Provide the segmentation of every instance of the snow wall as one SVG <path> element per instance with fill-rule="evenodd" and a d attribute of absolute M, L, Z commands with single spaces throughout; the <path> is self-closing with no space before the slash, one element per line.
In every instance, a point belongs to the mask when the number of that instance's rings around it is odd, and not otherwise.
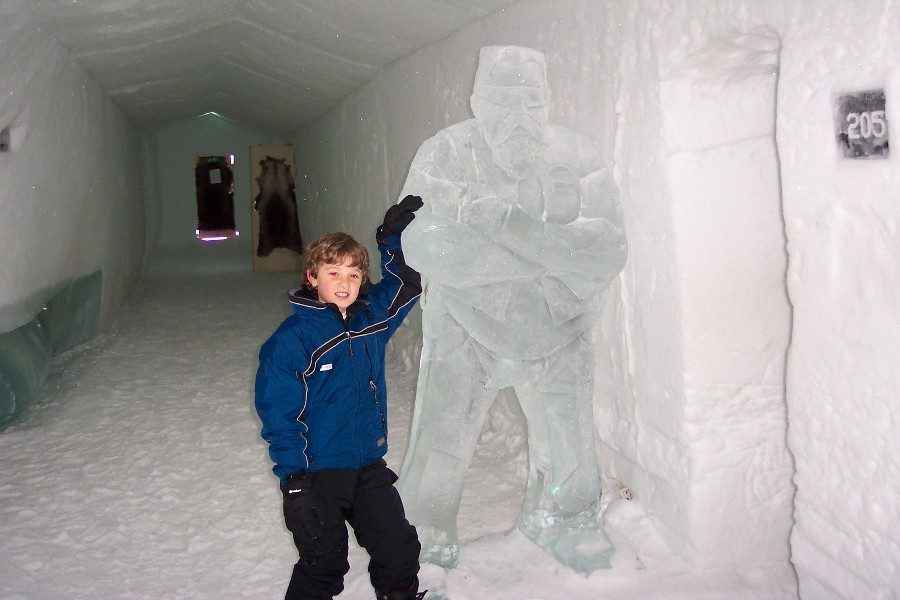
<path fill-rule="evenodd" d="M 629 261 L 604 315 L 594 398 L 598 451 L 604 473 L 630 487 L 672 549 L 698 565 L 757 564 L 764 568 L 796 567 L 803 598 L 890 597 L 897 588 L 900 529 L 896 496 L 900 438 L 891 411 L 898 398 L 899 304 L 889 296 L 900 278 L 891 261 L 897 254 L 897 159 L 857 161 L 841 158 L 833 126 L 836 94 L 884 87 L 889 115 L 899 115 L 900 11 L 892 0 L 833 2 L 638 0 L 524 0 L 394 64 L 297 137 L 298 194 L 304 240 L 332 230 L 346 230 L 375 248 L 372 231 L 386 208 L 396 200 L 416 148 L 439 129 L 472 116 L 468 104 L 480 46 L 511 44 L 533 47 L 546 53 L 551 91 L 551 120 L 590 136 L 612 164 L 621 191 L 629 243 Z M 414 318 L 404 334 L 410 347 L 419 336 Z"/>
<path fill-rule="evenodd" d="M 9 149 L 0 154 L 0 305 L 0 429 L 22 411 L 44 383 L 49 357 L 89 338 L 105 326 L 140 271 L 144 240 L 144 213 L 139 132 L 64 48 L 31 21 L 26 3 L 11 0 L 0 3 L 0 127 L 8 133 Z"/>
<path fill-rule="evenodd" d="M 147 272 L 169 272 L 196 269 L 224 271 L 249 271 L 253 269 L 252 258 L 250 145 L 281 145 L 286 143 L 284 136 L 262 131 L 215 113 L 209 113 L 160 127 L 143 131 L 144 167 L 148 182 L 147 223 Z M 204 243 L 194 236 L 198 221 L 193 159 L 198 156 L 233 156 L 235 161 L 233 166 L 234 184 L 235 220 L 240 236 L 225 241 Z"/>

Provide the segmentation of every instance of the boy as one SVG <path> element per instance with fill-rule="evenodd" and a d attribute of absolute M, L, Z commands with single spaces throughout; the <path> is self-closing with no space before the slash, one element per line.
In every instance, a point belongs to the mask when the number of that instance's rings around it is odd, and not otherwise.
<path fill-rule="evenodd" d="M 368 281 L 368 254 L 364 246 L 345 233 L 327 234 L 309 245 L 306 255 L 304 288 L 289 292 L 293 312 L 261 347 L 255 391 L 256 408 L 282 490 L 285 521 L 299 552 L 285 599 L 329 599 L 343 591 L 343 578 L 349 569 L 347 523 L 353 528 L 358 542 L 370 555 L 369 574 L 379 600 L 415 600 L 425 594 L 417 594 L 420 546 L 415 529 L 407 520 L 395 483 L 397 478 L 382 459 L 387 450 L 386 391 L 383 354 L 389 339 L 422 292 L 419 274 L 405 264 L 399 237 L 423 202 L 418 196 L 408 196 L 388 210 L 376 234 L 382 261 L 382 280 L 373 286 Z"/>

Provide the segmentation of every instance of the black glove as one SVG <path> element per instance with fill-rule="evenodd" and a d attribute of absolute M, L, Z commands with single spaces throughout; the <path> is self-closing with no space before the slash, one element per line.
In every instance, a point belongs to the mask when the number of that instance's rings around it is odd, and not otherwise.
<path fill-rule="evenodd" d="M 392 206 L 386 211 L 383 223 L 378 229 L 376 237 L 381 238 L 400 233 L 411 223 L 415 216 L 415 211 L 422 207 L 424 204 L 420 196 L 408 195 L 404 199 Z"/>

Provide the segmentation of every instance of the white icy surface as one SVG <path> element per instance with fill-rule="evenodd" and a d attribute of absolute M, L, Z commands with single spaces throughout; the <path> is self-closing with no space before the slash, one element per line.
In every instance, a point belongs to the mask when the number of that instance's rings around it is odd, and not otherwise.
<path fill-rule="evenodd" d="M 296 132 L 377 74 L 384 65 L 443 38 L 466 25 L 510 4 L 515 0 L 430 0 L 423 2 L 396 0 L 373 2 L 366 0 L 255 0 L 243 3 L 230 0 L 155 0 L 143 3 L 130 0 L 40 0 L 3 0 L 16 7 L 19 19 L 27 12 L 73 54 L 102 88 L 138 126 L 163 125 L 214 110 L 265 130 L 287 133 Z"/>
<path fill-rule="evenodd" d="M 285 291 L 295 283 L 295 275 L 238 273 L 194 275 L 184 273 L 143 279 L 106 334 L 58 359 L 45 397 L 0 437 L 0 593 L 2 600 L 129 599 L 282 598 L 296 553 L 281 518 L 280 496 L 252 406 L 252 384 L 258 347 L 287 312 Z M 515 412 L 500 401 L 489 416 L 467 478 L 459 522 L 462 545 L 459 567 L 451 571 L 424 564 L 421 576 L 423 587 L 443 590 L 452 600 L 497 599 L 593 600 L 626 598 L 747 599 L 791 597 L 795 585 L 785 567 L 700 570 L 664 551 L 639 501 L 616 500 L 608 507 L 607 528 L 618 549 L 612 568 L 584 576 L 565 568 L 518 533 L 505 535 L 518 511 L 527 463 L 524 431 Z M 411 421 L 416 373 L 406 364 L 389 364 L 391 447 L 387 461 L 397 471 L 405 451 Z M 372 599 L 364 551 L 351 545 L 351 567 L 341 599 Z"/>

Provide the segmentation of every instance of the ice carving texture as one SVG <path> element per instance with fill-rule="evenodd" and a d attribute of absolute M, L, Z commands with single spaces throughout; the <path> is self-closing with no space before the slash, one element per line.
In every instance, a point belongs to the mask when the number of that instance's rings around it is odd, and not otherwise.
<path fill-rule="evenodd" d="M 487 412 L 499 390 L 512 386 L 528 421 L 529 473 L 518 529 L 570 567 L 585 572 L 608 566 L 614 549 L 602 529 L 599 516 L 600 483 L 594 450 L 592 400 L 594 349 L 592 328 L 606 288 L 625 265 L 626 247 L 617 189 L 591 142 L 579 134 L 549 123 L 549 96 L 544 55 L 527 47 L 496 46 L 482 48 L 471 103 L 475 118 L 448 127 L 421 144 L 400 197 L 415 193 L 426 202 L 402 237 L 407 262 L 422 274 L 427 288 L 423 300 L 423 347 L 411 439 L 399 485 L 409 517 L 419 530 L 423 560 L 447 567 L 455 566 L 459 553 L 456 521 L 464 478 Z"/>

